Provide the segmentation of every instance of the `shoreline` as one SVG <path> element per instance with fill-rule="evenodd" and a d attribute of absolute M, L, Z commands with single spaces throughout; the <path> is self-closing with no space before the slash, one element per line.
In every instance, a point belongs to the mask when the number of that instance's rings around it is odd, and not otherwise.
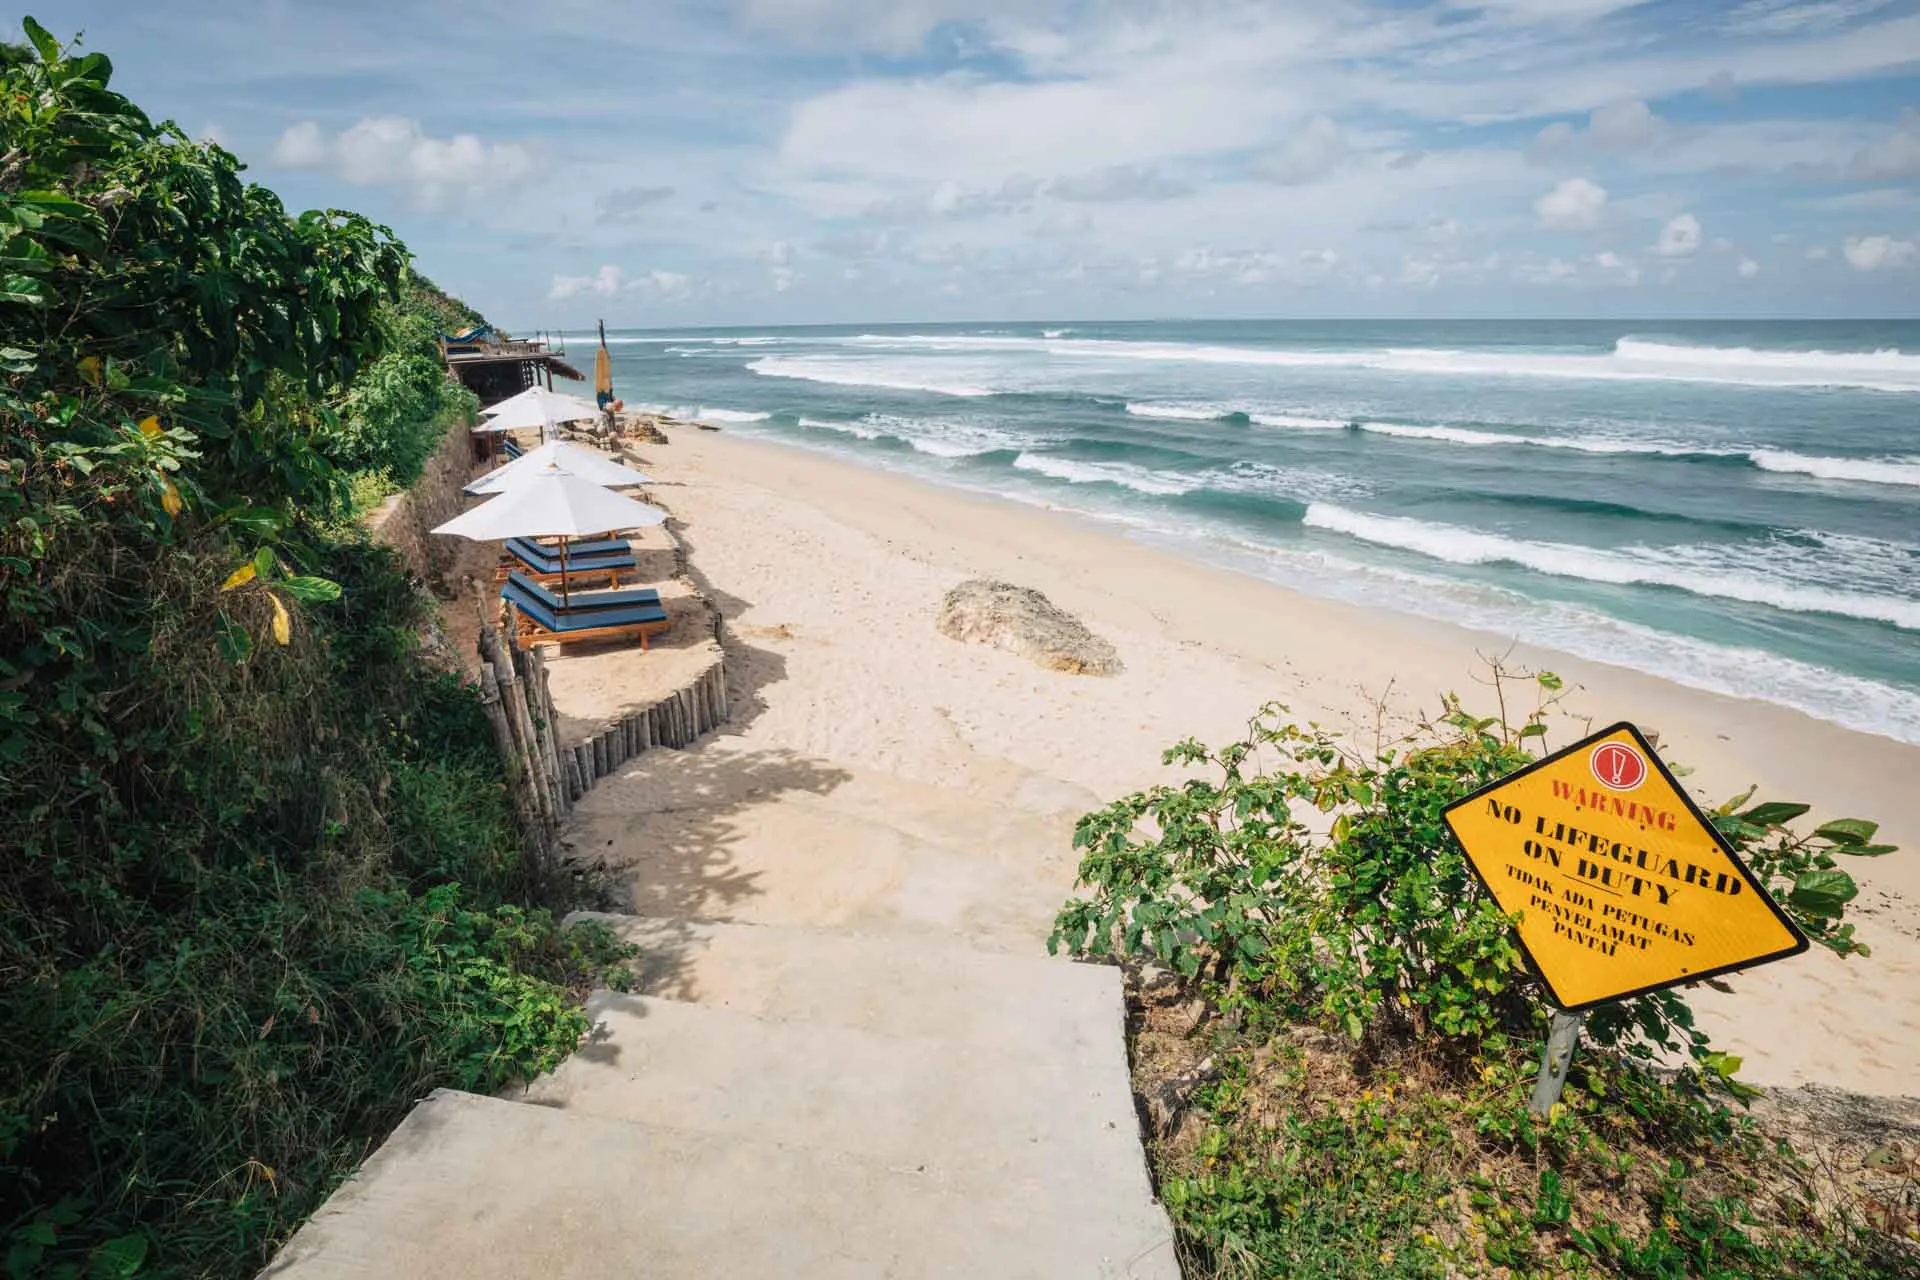
<path fill-rule="evenodd" d="M 1437 705 L 1440 692 L 1455 690 L 1475 709 L 1492 705 L 1476 654 L 1506 653 L 1509 667 L 1555 670 L 1570 688 L 1566 705 L 1598 726 L 1625 718 L 1659 733 L 1663 756 L 1694 768 L 1687 787 L 1708 808 L 1758 782 L 1758 797 L 1812 802 L 1816 818 L 1870 817 L 1901 853 L 1846 864 L 1863 888 L 1855 910 L 1872 958 L 1844 961 L 1819 952 L 1735 976 L 1736 995 L 1689 993 L 1718 1047 L 1747 1057 L 1746 1074 L 1760 1084 L 1826 1083 L 1863 1092 L 1904 1094 L 1920 1043 L 1920 813 L 1909 791 L 1920 770 L 1920 748 L 1847 729 L 1777 705 L 1716 694 L 1421 618 L 1315 596 L 1141 543 L 1085 517 L 949 487 L 773 441 L 681 427 L 666 446 L 641 446 L 663 500 L 686 520 L 698 566 L 714 583 L 734 641 L 766 648 L 780 675 L 764 684 L 750 738 L 911 781 L 974 787 L 984 802 L 1017 769 L 1025 804 L 1067 817 L 1168 777 L 1159 753 L 1187 735 L 1218 745 L 1269 699 L 1288 703 L 1300 717 L 1373 731 L 1377 696 L 1396 719 Z M 931 623 L 946 589 L 972 576 L 1001 578 L 1040 590 L 1118 648 L 1128 669 L 1114 678 L 1065 677 L 937 635 Z M 1550 739 L 1559 746 L 1586 731 L 1570 722 Z"/>

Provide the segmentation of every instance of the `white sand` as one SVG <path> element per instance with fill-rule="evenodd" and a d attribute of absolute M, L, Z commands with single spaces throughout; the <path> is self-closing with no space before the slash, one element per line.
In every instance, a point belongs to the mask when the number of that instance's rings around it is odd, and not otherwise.
<path fill-rule="evenodd" d="M 1477 652 L 1505 652 L 1504 638 L 1322 600 L 1176 558 L 1070 516 L 963 494 L 794 449 L 723 434 L 678 429 L 667 446 L 642 446 L 654 497 L 679 516 L 695 570 L 728 619 L 731 683 L 746 694 L 736 731 L 700 751 L 644 757 L 628 777 L 603 786 L 582 808 L 581 846 L 633 868 L 633 907 L 644 912 L 843 926 L 881 919 L 947 928 L 1004 949 L 1038 948 L 1075 865 L 1068 839 L 1077 813 L 1164 777 L 1159 752 L 1189 734 L 1220 743 L 1268 698 L 1328 722 L 1372 725 L 1371 700 L 1387 691 L 1396 709 L 1433 708 L 1449 688 L 1484 706 Z M 1667 759 L 1692 765 L 1697 798 L 1711 805 L 1757 781 L 1763 797 L 1811 801 L 1818 815 L 1873 817 L 1903 853 L 1848 865 L 1861 882 L 1860 933 L 1876 954 L 1845 961 L 1819 951 L 1731 978 L 1737 994 L 1695 997 L 1717 1045 L 1746 1056 L 1743 1076 L 1764 1085 L 1818 1081 L 1885 1095 L 1920 1091 L 1920 751 L 1766 704 L 1705 694 L 1621 669 L 1518 648 L 1509 662 L 1555 670 L 1578 688 L 1569 705 L 1598 725 L 1625 718 L 1659 732 Z M 1039 589 L 1117 646 L 1127 670 L 1115 678 L 1072 677 L 938 635 L 933 622 L 944 591 L 970 576 L 996 577 Z"/>

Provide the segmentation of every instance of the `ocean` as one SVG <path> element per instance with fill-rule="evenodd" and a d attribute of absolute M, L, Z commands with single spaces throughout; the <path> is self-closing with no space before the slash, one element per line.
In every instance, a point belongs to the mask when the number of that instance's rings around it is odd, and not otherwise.
<path fill-rule="evenodd" d="M 1712 691 L 1770 701 L 1860 730 L 1920 744 L 1920 322 L 1447 321 L 1181 322 L 775 328 L 610 334 L 617 390 L 624 400 L 950 485 L 1085 514 L 1142 541 L 1303 591 L 1451 622 Z"/>

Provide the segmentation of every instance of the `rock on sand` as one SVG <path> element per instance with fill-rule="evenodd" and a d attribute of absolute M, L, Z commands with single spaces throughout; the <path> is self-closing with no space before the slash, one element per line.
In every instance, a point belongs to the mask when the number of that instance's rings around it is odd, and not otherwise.
<path fill-rule="evenodd" d="M 952 639 L 985 643 L 1029 658 L 1045 668 L 1076 674 L 1113 675 L 1123 668 L 1112 644 L 1092 633 L 1076 618 L 1056 607 L 1040 592 L 1004 582 L 976 579 L 961 583 L 946 595 L 937 624 L 940 631 Z"/>

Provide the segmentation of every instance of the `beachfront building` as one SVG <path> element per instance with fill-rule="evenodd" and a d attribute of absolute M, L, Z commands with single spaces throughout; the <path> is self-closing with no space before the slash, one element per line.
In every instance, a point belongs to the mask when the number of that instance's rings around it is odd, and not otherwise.
<path fill-rule="evenodd" d="M 530 339 L 513 339 L 486 326 L 478 326 L 454 335 L 441 335 L 441 350 L 450 374 L 476 393 L 482 404 L 492 404 L 538 384 L 552 390 L 554 375 L 584 382 L 585 376 L 565 360 L 564 341 L 557 350 L 545 333 Z"/>

